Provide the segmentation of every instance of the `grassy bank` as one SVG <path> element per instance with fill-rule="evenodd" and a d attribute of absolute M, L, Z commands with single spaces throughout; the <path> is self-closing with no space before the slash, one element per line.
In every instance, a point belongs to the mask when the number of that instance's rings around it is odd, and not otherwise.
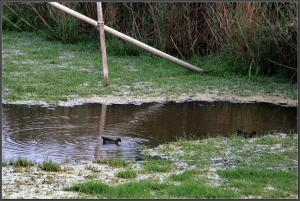
<path fill-rule="evenodd" d="M 33 163 L 23 158 L 8 162 L 2 162 L 3 170 L 3 180 L 4 198 L 12 198 L 12 193 L 8 187 L 8 182 L 18 183 L 17 188 L 21 186 L 23 191 L 27 188 L 33 189 L 30 193 L 22 192 L 15 194 L 13 198 L 20 198 L 24 195 L 39 198 L 59 198 L 55 191 L 63 189 L 65 193 L 70 192 L 73 198 L 193 198 L 251 198 L 255 199 L 262 198 L 297 198 L 298 194 L 298 134 L 284 136 L 273 134 L 250 139 L 247 139 L 233 135 L 228 138 L 221 137 L 202 139 L 191 139 L 184 137 L 151 149 L 144 149 L 145 156 L 151 156 L 142 161 L 125 161 L 119 158 L 111 159 L 100 158 L 90 163 L 84 163 L 78 166 L 65 166 L 61 167 L 54 163 L 45 162 L 35 167 L 31 167 Z M 33 183 L 43 182 L 44 189 L 38 185 L 28 185 Z M 4 168 L 12 166 L 14 171 Z M 21 172 L 25 173 L 22 179 Z M 75 192 L 80 193 L 74 197 Z M 49 169 L 55 164 L 55 168 Z M 33 180 L 27 180 L 30 176 Z M 57 189 L 57 185 L 62 188 Z"/>
<path fill-rule="evenodd" d="M 148 173 L 159 173 L 167 175 L 162 179 L 151 177 L 137 181 L 132 180 L 127 183 L 115 185 L 110 185 L 97 180 L 90 181 L 74 185 L 66 189 L 94 195 L 100 198 L 289 198 L 297 196 L 298 192 L 298 174 L 297 154 L 298 138 L 291 137 L 283 138 L 276 136 L 269 135 L 249 140 L 243 138 L 232 136 L 229 138 L 224 138 L 220 137 L 201 140 L 190 140 L 186 138 L 181 138 L 176 141 L 161 145 L 151 150 L 145 150 L 145 154 L 153 155 L 154 154 L 168 156 L 169 159 L 149 159 L 141 163 L 143 167 L 139 170 L 133 169 L 136 175 Z M 182 163 L 187 163 L 189 168 L 185 169 L 181 167 Z M 120 177 L 118 173 L 116 177 Z"/>
<path fill-rule="evenodd" d="M 213 93 L 220 96 L 225 95 L 241 96 L 266 95 L 297 100 L 297 84 L 284 79 L 273 77 L 265 77 L 253 76 L 249 78 L 240 74 L 229 72 L 226 67 L 228 63 L 213 55 L 206 57 L 193 57 L 188 62 L 203 69 L 204 73 L 197 73 L 135 47 L 131 45 L 118 40 L 110 41 L 107 45 L 109 76 L 109 86 L 104 86 L 103 81 L 102 64 L 99 43 L 82 43 L 75 45 L 52 42 L 44 39 L 40 34 L 30 33 L 4 32 L 2 39 L 2 98 L 6 101 L 26 100 L 45 101 L 49 103 L 54 103 L 58 101 L 65 101 L 73 98 L 90 97 L 94 96 L 105 97 L 110 95 L 120 97 L 140 97 L 147 96 L 151 97 L 164 96 L 171 100 L 182 95 L 186 95 L 190 97 L 203 93 Z"/>

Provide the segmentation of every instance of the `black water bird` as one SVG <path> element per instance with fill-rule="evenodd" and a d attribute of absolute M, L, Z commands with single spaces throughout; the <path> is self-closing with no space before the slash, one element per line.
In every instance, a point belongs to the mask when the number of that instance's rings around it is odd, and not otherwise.
<path fill-rule="evenodd" d="M 253 138 L 254 136 L 254 134 L 255 136 L 257 132 L 255 131 L 250 132 L 250 133 L 237 129 L 236 131 L 236 135 L 240 136 L 244 136 L 246 138 Z"/>
<path fill-rule="evenodd" d="M 236 129 L 236 135 L 241 136 L 245 135 L 244 134 L 244 132 L 238 129 Z"/>
<path fill-rule="evenodd" d="M 108 143 L 112 144 L 121 145 L 121 139 L 120 138 L 114 139 L 116 140 L 107 137 L 101 136 L 101 137 L 103 140 L 103 144 Z"/>

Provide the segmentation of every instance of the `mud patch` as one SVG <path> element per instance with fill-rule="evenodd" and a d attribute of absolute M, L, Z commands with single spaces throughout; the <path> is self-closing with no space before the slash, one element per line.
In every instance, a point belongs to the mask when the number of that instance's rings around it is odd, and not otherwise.
<path fill-rule="evenodd" d="M 147 103 L 156 102 L 162 103 L 170 101 L 173 101 L 178 103 L 182 102 L 195 101 L 206 101 L 210 102 L 215 101 L 227 101 L 235 103 L 247 103 L 264 102 L 289 107 L 294 107 L 298 106 L 298 100 L 292 100 L 292 99 L 275 96 L 261 95 L 243 97 L 232 95 L 218 95 L 207 93 L 203 93 L 199 94 L 193 94 L 191 95 L 187 94 L 183 94 L 179 96 L 165 96 L 163 95 L 154 97 L 145 95 L 138 96 L 120 95 L 114 96 L 116 95 L 99 96 L 95 95 L 91 97 L 80 97 L 72 96 L 68 98 L 68 101 L 60 101 L 56 103 L 47 103 L 43 101 L 9 101 L 2 100 L 2 104 L 15 104 L 38 105 L 48 106 L 50 105 L 69 106 L 80 105 L 88 103 L 97 103 L 109 105 L 114 104 L 132 104 L 139 105 L 143 103 Z"/>

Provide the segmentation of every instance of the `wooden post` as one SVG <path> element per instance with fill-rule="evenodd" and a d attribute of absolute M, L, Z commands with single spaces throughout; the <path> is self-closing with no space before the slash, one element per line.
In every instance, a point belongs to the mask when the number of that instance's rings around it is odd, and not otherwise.
<path fill-rule="evenodd" d="M 202 69 L 192 65 L 188 63 L 171 56 L 163 52 L 145 44 L 122 33 L 104 25 L 103 26 L 105 31 L 106 31 L 122 39 L 132 43 L 146 50 L 155 54 L 171 61 L 189 69 L 198 72 L 202 72 L 203 70 Z M 67 13 L 84 21 L 94 26 L 98 26 L 98 24 L 96 21 L 81 14 L 58 3 L 54 2 L 46 2 L 49 4 Z"/>
<path fill-rule="evenodd" d="M 102 63 L 104 79 L 104 83 L 107 87 L 108 83 L 108 69 L 107 64 L 106 47 L 105 41 L 104 24 L 102 11 L 102 7 L 101 2 L 97 2 L 97 6 L 98 20 L 98 25 L 100 38 L 100 42 L 102 55 Z"/>

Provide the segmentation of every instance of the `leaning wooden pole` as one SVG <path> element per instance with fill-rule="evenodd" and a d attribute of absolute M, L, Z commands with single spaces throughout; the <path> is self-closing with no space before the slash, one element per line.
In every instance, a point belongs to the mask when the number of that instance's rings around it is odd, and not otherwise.
<path fill-rule="evenodd" d="M 104 30 L 122 39 L 132 43 L 146 50 L 155 54 L 171 61 L 189 69 L 198 72 L 202 72 L 203 70 L 202 69 L 185 62 L 169 55 L 165 53 L 147 45 L 143 43 L 124 34 L 104 25 Z M 98 24 L 96 21 L 81 14 L 58 3 L 54 2 L 46 2 L 49 4 L 67 13 L 84 21 L 94 26 L 98 26 Z"/>
<path fill-rule="evenodd" d="M 98 25 L 100 38 L 100 42 L 102 55 L 102 63 L 104 79 L 104 83 L 107 87 L 108 83 L 108 70 L 107 63 L 106 46 L 105 41 L 104 24 L 102 11 L 102 7 L 101 2 L 97 2 L 98 21 Z"/>

